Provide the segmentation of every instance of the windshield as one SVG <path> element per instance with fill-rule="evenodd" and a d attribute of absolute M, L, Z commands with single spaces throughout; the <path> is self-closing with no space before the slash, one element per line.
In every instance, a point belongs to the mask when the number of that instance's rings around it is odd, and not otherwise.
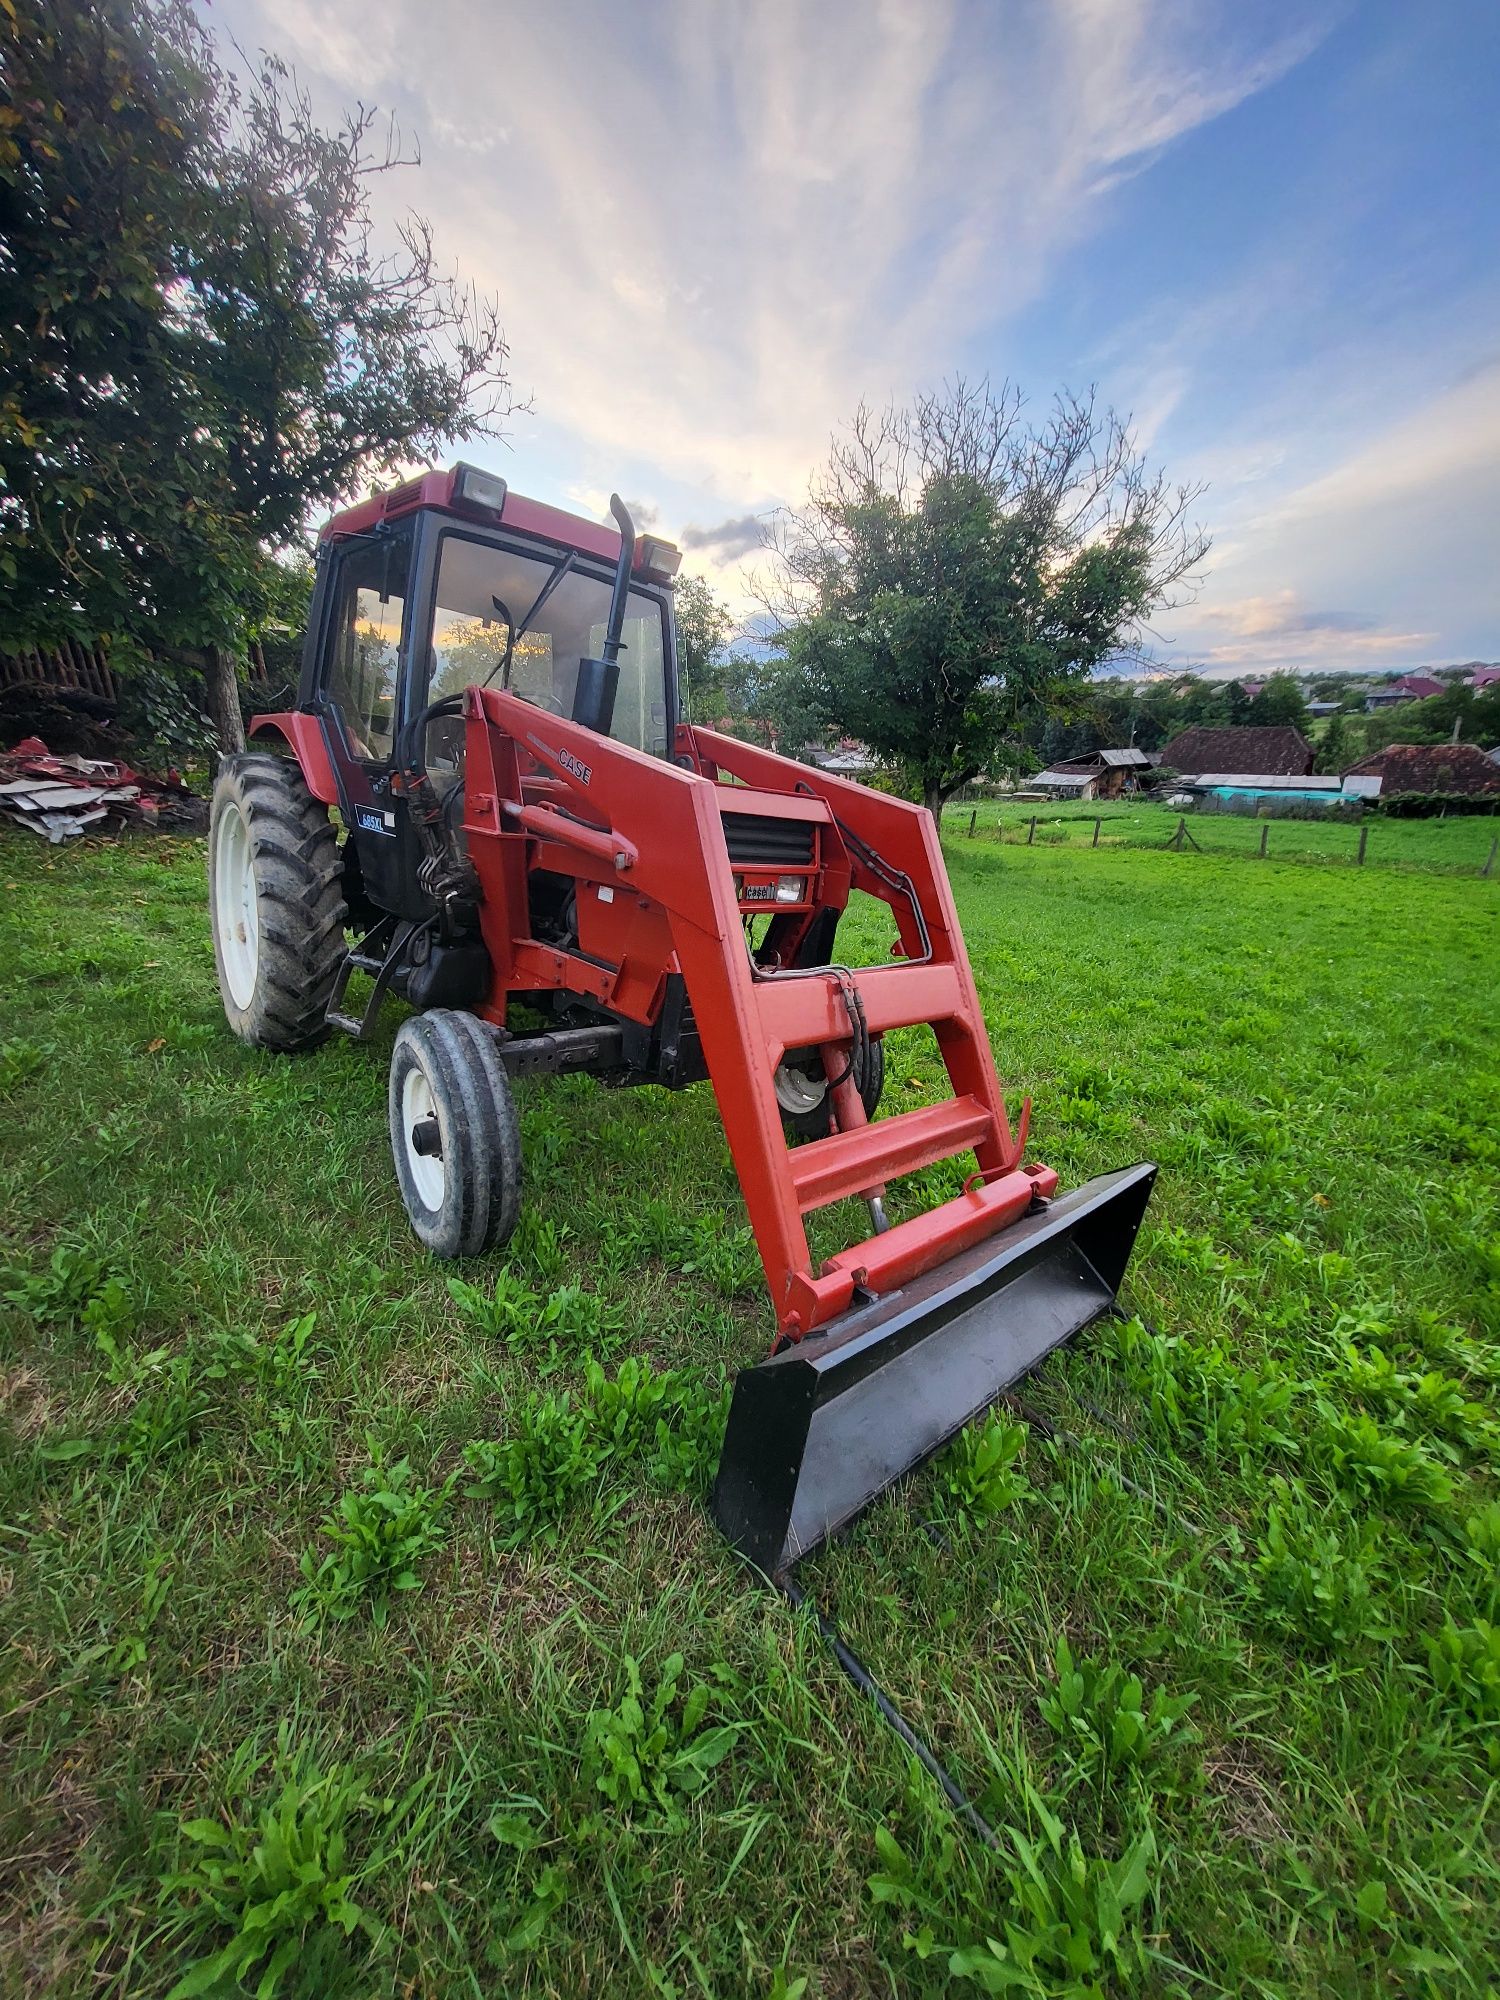
<path fill-rule="evenodd" d="M 525 555 L 455 534 L 445 534 L 441 544 L 432 635 L 432 670 L 427 700 L 458 693 L 471 684 L 501 685 L 511 617 L 519 627 L 565 557 L 564 550 L 545 556 Z M 599 656 L 604 643 L 612 582 L 582 573 L 576 566 L 560 577 L 514 646 L 509 676 L 510 690 L 551 713 L 571 716 L 580 658 Z M 662 604 L 644 592 L 632 590 L 628 597 L 619 659 L 620 675 L 610 735 L 654 756 L 668 751 Z"/>

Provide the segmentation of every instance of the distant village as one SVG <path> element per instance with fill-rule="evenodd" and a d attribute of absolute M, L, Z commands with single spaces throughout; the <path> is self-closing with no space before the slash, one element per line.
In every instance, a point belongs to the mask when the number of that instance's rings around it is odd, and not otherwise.
<path fill-rule="evenodd" d="M 1097 680 L 1077 690 L 1074 711 L 1049 718 L 1037 733 L 1032 755 L 970 790 L 997 790 L 1018 799 L 1090 802 L 1143 794 L 1173 807 L 1298 816 L 1342 811 L 1357 815 L 1370 802 L 1395 811 L 1494 811 L 1500 808 L 1500 664 L 1472 662 L 1462 666 L 1379 676 L 1320 671 L 1223 682 L 1192 674 Z M 802 755 L 823 768 L 855 777 L 876 776 L 879 762 L 857 743 L 849 739 L 831 746 L 807 746 Z"/>

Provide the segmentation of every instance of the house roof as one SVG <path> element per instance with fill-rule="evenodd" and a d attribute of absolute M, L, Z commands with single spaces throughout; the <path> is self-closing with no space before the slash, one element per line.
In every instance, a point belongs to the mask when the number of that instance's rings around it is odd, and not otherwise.
<path fill-rule="evenodd" d="M 1445 684 L 1429 676 L 1417 674 L 1399 677 L 1394 684 L 1394 689 L 1414 699 L 1425 699 L 1445 692 Z"/>
<path fill-rule="evenodd" d="M 1500 666 L 1481 666 L 1475 668 L 1469 679 L 1470 687 L 1477 690 L 1500 682 Z"/>
<path fill-rule="evenodd" d="M 1462 742 L 1437 745 L 1392 745 L 1352 765 L 1344 776 L 1380 776 L 1382 796 L 1401 794 L 1422 794 L 1434 796 L 1482 796 L 1500 793 L 1500 768 L 1477 745 Z"/>
<path fill-rule="evenodd" d="M 1052 767 L 1041 772 L 1028 782 L 1033 786 L 1048 786 L 1060 789 L 1083 789 L 1096 774 L 1092 769 L 1071 769 L 1064 767 Z"/>
<path fill-rule="evenodd" d="M 1166 745 L 1161 757 L 1164 767 L 1190 775 L 1205 772 L 1231 772 L 1243 775 L 1302 776 L 1312 769 L 1313 749 L 1297 729 L 1288 726 L 1188 728 Z"/>
<path fill-rule="evenodd" d="M 1146 752 L 1131 747 L 1119 749 L 1100 749 L 1074 757 L 1057 760 L 1050 770 L 1065 773 L 1092 773 L 1111 768 L 1148 768 L 1152 760 Z"/>

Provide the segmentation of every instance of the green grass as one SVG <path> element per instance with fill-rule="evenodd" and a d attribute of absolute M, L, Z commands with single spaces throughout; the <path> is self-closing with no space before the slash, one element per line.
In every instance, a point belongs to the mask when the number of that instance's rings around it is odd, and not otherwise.
<path fill-rule="evenodd" d="M 952 840 L 967 839 L 971 817 L 975 823 L 975 844 L 1092 845 L 1095 819 L 1102 820 L 1098 846 L 1165 848 L 1183 813 L 1141 800 L 1082 802 L 1022 802 L 990 798 L 973 804 L 950 803 L 944 814 L 944 833 Z M 1263 830 L 1269 859 L 1356 865 L 1361 825 L 1329 819 L 1259 819 L 1232 813 L 1189 810 L 1185 815 L 1189 833 L 1204 852 L 1258 857 Z M 1484 866 L 1500 828 L 1500 818 L 1483 814 L 1417 819 L 1368 814 L 1362 824 L 1367 835 L 1365 865 L 1472 873 Z M 1184 848 L 1184 860 L 1194 859 L 1193 849 Z"/>
<path fill-rule="evenodd" d="M 1136 1318 L 1091 1331 L 1026 1387 L 1062 1439 L 994 1424 L 878 1506 L 801 1574 L 999 1831 L 993 1853 L 966 1833 L 800 1618 L 725 1555 L 701 1501 L 728 1373 L 762 1354 L 769 1330 L 711 1094 L 607 1093 L 579 1079 L 524 1086 L 529 1221 L 502 1268 L 453 1276 L 415 1251 L 387 1161 L 384 1048 L 267 1060 L 229 1040 L 214 990 L 199 844 L 165 841 L 55 853 L 0 836 L 0 1395 L 0 1993 L 166 1995 L 175 1988 L 307 1995 L 1060 1993 L 1485 1995 L 1500 1957 L 1495 1339 L 1500 1317 L 1496 883 L 1391 867 L 1309 869 L 1223 856 L 970 842 L 949 839 L 955 887 L 1003 1073 L 1035 1098 L 1033 1151 L 1070 1181 L 1148 1155 L 1164 1169 L 1126 1299 Z M 917 1104 L 938 1088 L 936 1050 L 915 1033 L 893 1038 L 888 1103 Z M 1448 841 L 1484 822 L 1376 826 L 1372 838 Z"/>

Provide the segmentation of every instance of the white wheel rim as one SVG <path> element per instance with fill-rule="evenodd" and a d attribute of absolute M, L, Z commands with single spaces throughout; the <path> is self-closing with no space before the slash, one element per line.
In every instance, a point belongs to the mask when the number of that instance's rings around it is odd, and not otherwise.
<path fill-rule="evenodd" d="M 802 1116 L 817 1110 L 823 1104 L 827 1091 L 826 1079 L 810 1077 L 803 1071 L 783 1062 L 777 1068 L 774 1078 L 774 1087 L 778 1105 L 789 1116 Z"/>
<path fill-rule="evenodd" d="M 423 1203 L 429 1210 L 438 1211 L 442 1205 L 446 1181 L 445 1165 L 441 1157 L 417 1151 L 415 1135 L 417 1126 L 429 1119 L 437 1120 L 437 1106 L 428 1078 L 420 1068 L 414 1065 L 407 1072 L 402 1085 L 401 1106 L 401 1124 L 407 1162 L 412 1184 Z"/>
<path fill-rule="evenodd" d="M 239 804 L 227 801 L 218 820 L 215 850 L 215 903 L 220 959 L 232 1003 L 241 1010 L 249 1006 L 254 994 L 258 964 L 258 920 L 253 855 L 248 825 Z"/>

